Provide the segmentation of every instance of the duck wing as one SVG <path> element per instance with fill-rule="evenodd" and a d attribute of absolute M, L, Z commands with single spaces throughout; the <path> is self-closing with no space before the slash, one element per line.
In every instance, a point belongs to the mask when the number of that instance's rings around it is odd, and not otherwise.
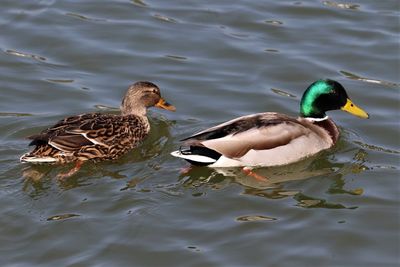
<path fill-rule="evenodd" d="M 84 114 L 68 117 L 63 119 L 59 121 L 54 125 L 44 130 L 38 134 L 36 134 L 26 137 L 32 140 L 29 146 L 37 145 L 43 145 L 48 144 L 49 140 L 52 138 L 63 135 L 68 127 L 75 127 L 80 125 L 88 121 L 94 120 L 102 115 L 99 113 L 92 113 L 88 114 Z M 80 139 L 82 143 L 85 142 L 84 139 Z"/>
<path fill-rule="evenodd" d="M 239 158 L 246 154 L 249 150 L 263 150 L 272 149 L 279 146 L 283 146 L 289 143 L 293 140 L 303 135 L 306 135 L 310 131 L 295 119 L 279 113 L 267 112 L 241 117 L 216 126 L 200 132 L 189 137 L 183 140 L 187 146 L 202 146 L 215 151 L 229 158 Z"/>
<path fill-rule="evenodd" d="M 81 147 L 91 145 L 99 145 L 107 147 L 119 142 L 130 134 L 130 126 L 135 123 L 137 124 L 139 119 L 135 117 L 131 118 L 114 115 L 97 113 L 92 113 L 90 114 L 84 114 L 63 119 L 53 126 L 43 131 L 39 134 L 28 137 L 33 140 L 29 145 L 41 145 L 48 144 L 59 150 L 67 152 L 71 152 L 79 150 Z"/>

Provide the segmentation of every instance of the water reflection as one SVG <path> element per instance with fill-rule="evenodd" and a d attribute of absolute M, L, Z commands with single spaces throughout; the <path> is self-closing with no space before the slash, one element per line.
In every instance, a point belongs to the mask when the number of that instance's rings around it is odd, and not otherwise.
<path fill-rule="evenodd" d="M 324 1 L 323 4 L 330 7 L 345 9 L 358 10 L 360 7 L 361 6 L 357 4 L 347 3 L 340 3 L 332 1 Z"/>
<path fill-rule="evenodd" d="M 81 20 L 97 22 L 102 22 L 107 21 L 106 19 L 92 18 L 79 14 L 75 13 L 66 13 L 65 15 L 76 18 Z"/>
<path fill-rule="evenodd" d="M 140 7 L 147 7 L 147 5 L 144 1 L 140 0 L 131 0 L 132 4 L 133 4 Z"/>
<path fill-rule="evenodd" d="M 363 195 L 363 188 L 347 189 L 345 177 L 350 173 L 357 174 L 369 169 L 365 164 L 365 158 L 366 152 L 360 148 L 354 155 L 354 162 L 346 163 L 328 161 L 328 154 L 319 158 L 313 157 L 300 162 L 285 166 L 268 168 L 261 168 L 252 170 L 257 174 L 266 179 L 258 179 L 245 174 L 241 168 L 226 168 L 214 169 L 203 167 L 194 167 L 190 168 L 183 173 L 180 178 L 183 184 L 187 188 L 192 188 L 207 187 L 213 189 L 222 189 L 234 184 L 239 184 L 244 187 L 242 194 L 271 199 L 282 199 L 290 197 L 297 201 L 297 206 L 305 208 L 351 209 L 357 208 L 340 203 L 333 203 L 320 197 L 310 195 L 303 192 L 303 187 L 293 189 L 293 185 L 298 186 L 295 182 L 313 178 L 318 178 L 330 177 L 331 183 L 326 193 L 330 195 L 339 194 L 345 194 L 355 196 Z M 304 182 L 299 185 L 304 185 Z"/>
<path fill-rule="evenodd" d="M 33 114 L 27 113 L 10 112 L 9 112 L 0 112 L 0 117 L 18 117 L 33 116 Z"/>
<path fill-rule="evenodd" d="M 24 52 L 14 50 L 10 49 L 7 49 L 5 52 L 8 54 L 20 57 L 31 58 L 40 61 L 46 61 L 47 59 L 45 57 L 37 55 Z"/>
<path fill-rule="evenodd" d="M 29 193 L 29 195 L 33 198 L 37 198 L 43 195 L 47 190 L 51 188 L 51 184 L 49 183 L 48 179 L 44 179 L 49 172 L 45 166 L 38 165 L 36 166 L 35 166 L 24 168 L 22 172 L 23 182 L 22 190 Z"/>
<path fill-rule="evenodd" d="M 377 79 L 370 78 L 361 76 L 347 71 L 341 70 L 340 73 L 349 79 L 361 81 L 369 83 L 384 85 L 390 87 L 400 87 L 400 84 L 393 82 Z"/>
<path fill-rule="evenodd" d="M 135 188 L 138 184 L 144 181 L 147 177 L 143 178 L 139 178 L 135 177 L 127 181 L 126 186 L 120 189 L 120 191 L 123 191 L 131 188 Z"/>
<path fill-rule="evenodd" d="M 62 180 L 56 178 L 59 173 L 65 172 L 72 168 L 74 164 L 69 164 L 60 166 L 56 165 L 32 165 L 30 164 L 24 168 L 22 172 L 23 182 L 23 191 L 27 192 L 31 197 L 36 198 L 41 196 L 47 192 L 52 186 L 54 181 L 56 181 L 59 187 L 63 190 L 67 190 L 78 187 L 90 185 L 88 181 L 85 177 L 90 176 L 90 172 L 93 173 L 94 168 L 91 168 L 90 163 L 87 163 L 83 172 L 75 176 L 70 177 L 70 179 Z M 91 170 L 89 173 L 87 169 Z"/>
<path fill-rule="evenodd" d="M 160 14 L 154 14 L 153 17 L 159 20 L 166 22 L 173 23 L 177 23 L 177 20 L 174 19 Z"/>
<path fill-rule="evenodd" d="M 238 221 L 243 222 L 261 221 L 273 221 L 277 220 L 276 218 L 267 216 L 259 215 L 244 215 L 246 216 L 241 216 L 235 219 Z"/>
<path fill-rule="evenodd" d="M 45 220 L 50 221 L 56 221 L 63 220 L 75 217 L 79 217 L 81 215 L 75 214 L 68 213 L 68 214 L 55 215 L 50 217 Z"/>

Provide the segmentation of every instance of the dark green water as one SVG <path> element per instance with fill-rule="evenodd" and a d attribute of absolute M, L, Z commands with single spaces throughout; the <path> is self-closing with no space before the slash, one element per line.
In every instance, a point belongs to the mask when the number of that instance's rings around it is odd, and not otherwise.
<path fill-rule="evenodd" d="M 400 136 L 399 121 L 400 93 L 399 1 L 381 1 L 336 2 L 331 1 L 97 1 L 1 1 L 0 24 L 0 266 L 400 266 L 400 194 L 399 171 Z M 342 137 L 335 149 L 291 166 L 256 170 L 274 182 L 266 184 L 245 176 L 236 170 L 216 170 L 200 167 L 181 173 L 188 164 L 168 154 L 179 146 L 179 139 L 199 130 L 238 116 L 265 111 L 278 111 L 296 116 L 300 97 L 310 83 L 319 78 L 332 78 L 343 84 L 354 101 L 372 115 L 369 120 L 362 120 L 339 111 L 329 113 L 341 128 Z M 152 133 L 141 147 L 117 161 L 98 164 L 86 163 L 80 172 L 67 181 L 59 182 L 54 177 L 72 166 L 34 166 L 19 163 L 19 156 L 29 149 L 24 137 L 42 130 L 65 116 L 92 111 L 113 111 L 117 108 L 128 85 L 137 80 L 150 80 L 159 85 L 165 97 L 178 108 L 176 113 L 151 109 Z"/>

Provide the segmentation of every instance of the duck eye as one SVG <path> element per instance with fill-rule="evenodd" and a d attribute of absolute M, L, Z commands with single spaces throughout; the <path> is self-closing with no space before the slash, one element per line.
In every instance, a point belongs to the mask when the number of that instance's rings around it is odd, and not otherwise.
<path fill-rule="evenodd" d="M 152 95 L 152 94 L 156 94 L 156 91 L 154 90 L 149 90 L 145 93 Z"/>

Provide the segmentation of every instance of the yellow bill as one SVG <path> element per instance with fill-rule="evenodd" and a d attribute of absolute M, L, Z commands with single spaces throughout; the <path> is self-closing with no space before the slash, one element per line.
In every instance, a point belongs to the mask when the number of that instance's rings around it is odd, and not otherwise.
<path fill-rule="evenodd" d="M 361 118 L 369 118 L 369 114 L 365 112 L 365 111 L 354 104 L 351 100 L 347 98 L 347 102 L 346 103 L 341 109 L 342 110 L 350 113 Z"/>
<path fill-rule="evenodd" d="M 172 105 L 170 104 L 162 98 L 160 98 L 160 100 L 154 105 L 159 108 L 164 109 L 171 111 L 175 111 L 177 109 Z"/>

